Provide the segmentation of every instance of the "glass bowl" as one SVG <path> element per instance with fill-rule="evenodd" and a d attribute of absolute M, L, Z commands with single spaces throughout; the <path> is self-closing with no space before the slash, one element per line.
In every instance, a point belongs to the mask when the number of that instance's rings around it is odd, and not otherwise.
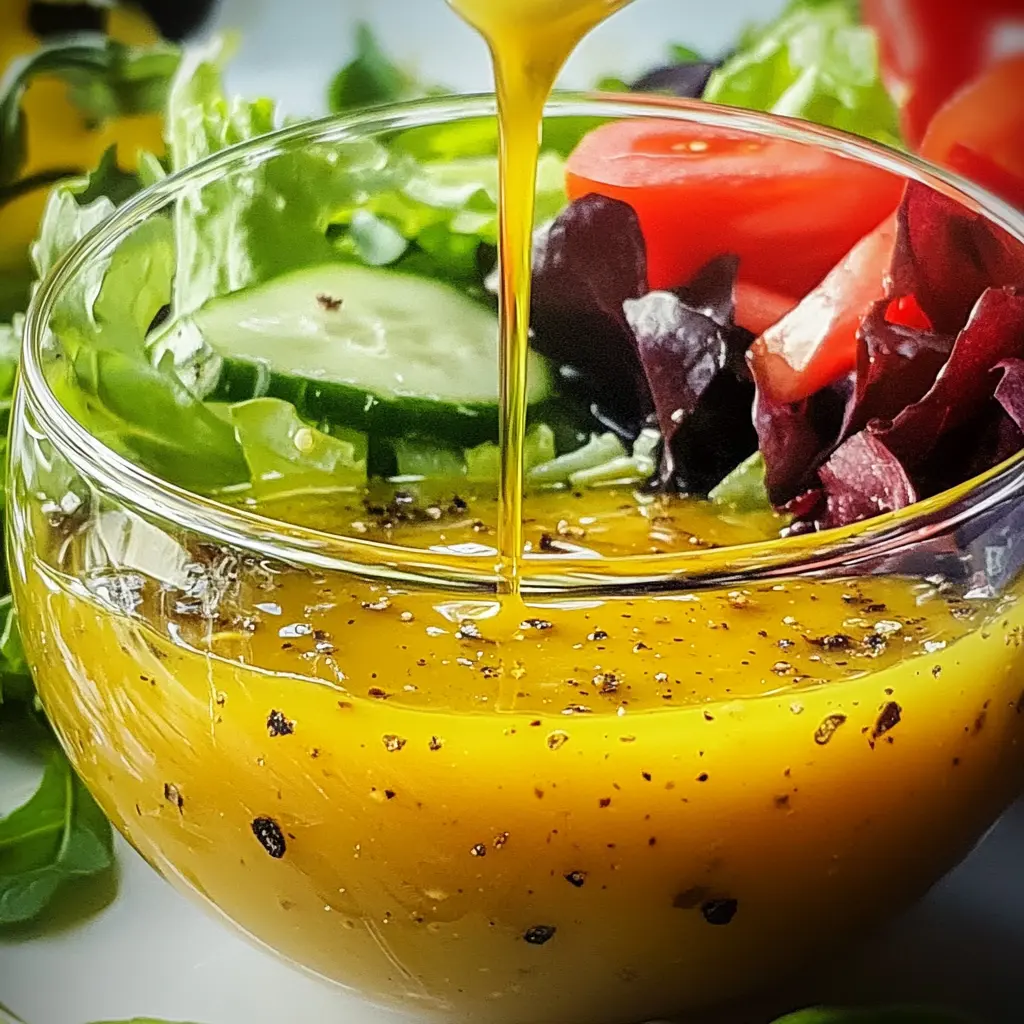
<path fill-rule="evenodd" d="M 491 98 L 444 99 L 292 127 L 224 152 L 134 198 L 72 250 L 41 286 L 28 316 L 23 371 L 12 420 L 8 542 L 13 586 L 28 658 L 44 705 L 74 766 L 127 840 L 165 877 L 292 962 L 364 995 L 435 1019 L 491 1024 L 618 1024 L 699 1011 L 786 976 L 899 912 L 958 862 L 1021 790 L 1024 694 L 1021 458 L 912 508 L 837 531 L 667 555 L 526 557 L 521 627 L 487 636 L 505 612 L 487 538 L 457 551 L 411 548 L 287 522 L 247 503 L 230 504 L 169 484 L 85 425 L 91 393 L 73 383 L 60 309 L 134 231 L 242 187 L 251 173 L 288 174 L 294 154 L 324 146 L 344 190 L 370 200 L 373 185 L 346 181 L 370 141 L 444 128 L 492 154 L 495 141 Z M 603 118 L 669 118 L 812 145 L 926 183 L 1024 239 L 1024 219 L 982 192 L 900 154 L 809 125 L 696 103 L 592 97 L 559 99 L 549 106 L 547 129 L 569 137 Z M 279 263 L 302 258 L 286 236 L 270 240 Z"/>

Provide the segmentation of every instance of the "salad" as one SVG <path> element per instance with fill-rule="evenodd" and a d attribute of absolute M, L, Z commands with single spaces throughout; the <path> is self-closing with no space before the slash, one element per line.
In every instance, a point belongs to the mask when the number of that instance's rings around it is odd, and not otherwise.
<path fill-rule="evenodd" d="M 775 142 L 741 153 L 728 133 L 695 133 L 668 123 L 625 122 L 548 134 L 539 179 L 529 474 L 533 486 L 637 485 L 760 516 L 764 535 L 839 527 L 907 506 L 995 466 L 1024 446 L 1024 256 L 997 230 L 925 189 L 902 187 L 885 174 Z M 141 227 L 113 255 L 90 298 L 74 295 L 58 312 L 76 387 L 91 400 L 76 412 L 110 446 L 184 488 L 238 500 L 273 501 L 338 488 L 378 490 L 386 522 L 412 480 L 426 510 L 453 482 L 487 491 L 497 472 L 495 381 L 480 369 L 494 364 L 493 272 L 498 213 L 489 128 L 477 124 L 460 133 L 409 132 L 392 144 L 296 153 L 288 175 L 255 178 L 244 194 L 228 183 L 214 202 Z M 228 101 L 219 82 L 227 45 L 185 56 L 157 40 L 138 50 L 146 30 L 126 21 L 120 40 L 56 41 L 8 78 L 0 102 L 0 224 L 4 229 L 3 394 L 11 401 L 26 291 L 73 243 L 139 189 L 230 144 L 270 130 L 278 119 L 270 101 Z M 637 83 L 605 82 L 604 87 L 670 92 L 806 118 L 921 152 L 1019 204 L 1024 203 L 1024 156 L 1012 143 L 1021 137 L 1022 58 L 984 64 L 982 32 L 1010 12 L 1010 3 L 990 3 L 991 22 L 973 10 L 979 40 L 957 70 L 909 69 L 882 4 L 864 3 L 865 24 L 845 0 L 793 3 L 779 21 L 749 33 L 723 61 L 682 50 Z M 0 926 L 35 919 L 78 880 L 110 869 L 110 828 L 55 747 L 36 709 L 9 595 L 4 600 L 0 696 L 11 733 L 45 751 L 49 766 L 37 794 L 0 823 Z M 331 84 L 335 110 L 436 92 L 392 63 L 364 29 L 357 58 Z M 73 156 L 40 151 L 33 126 L 34 81 L 56 75 L 90 125 Z M 800 184 L 801 208 L 744 236 L 742 204 L 721 201 L 723 183 L 753 174 L 766 190 Z M 405 331 L 390 333 L 390 365 L 359 364 L 354 325 L 383 318 L 397 295 Z M 374 198 L 367 204 L 336 184 L 339 158 Z M 687 151 L 685 175 L 656 158 L 668 146 Z M 26 272 L 27 232 L 52 184 Z M 176 260 L 171 230 L 190 239 L 187 261 Z M 275 322 L 274 338 L 238 326 L 262 319 Z M 409 385 L 400 395 L 388 382 L 399 364 Z M 760 209 L 766 196 L 753 185 L 743 200 Z M 917 4 L 922 38 L 938 31 Z M 859 196 L 853 211 L 834 202 L 846 190 Z M 226 266 L 221 251 L 244 254 Z"/>

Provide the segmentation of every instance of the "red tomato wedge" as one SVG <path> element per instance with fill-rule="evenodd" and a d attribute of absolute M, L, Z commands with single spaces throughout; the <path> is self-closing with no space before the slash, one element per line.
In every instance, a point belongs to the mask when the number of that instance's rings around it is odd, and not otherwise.
<path fill-rule="evenodd" d="M 567 186 L 571 200 L 593 193 L 627 202 L 637 213 L 648 249 L 648 272 L 651 289 L 669 289 L 685 284 L 711 259 L 728 252 L 740 256 L 740 280 L 779 294 L 801 296 L 812 290 L 853 245 L 899 205 L 903 182 L 888 173 L 807 145 L 665 120 L 623 120 L 601 126 L 585 137 L 568 161 Z"/>
<path fill-rule="evenodd" d="M 734 291 L 736 307 L 736 321 L 738 325 L 759 336 L 798 306 L 799 299 L 783 295 L 757 285 L 741 281 L 737 283 Z"/>
<path fill-rule="evenodd" d="M 894 94 L 903 96 L 902 115 L 904 137 L 912 145 L 917 146 L 936 112 L 954 93 L 981 73 L 995 57 L 1001 32 L 1009 25 L 1024 23 L 1024 4 L 1017 0 L 862 0 L 864 21 L 878 32 L 884 75 Z"/>
<path fill-rule="evenodd" d="M 1024 54 L 1003 60 L 957 94 L 942 108 L 931 122 L 921 146 L 922 156 L 965 176 L 1019 207 L 1024 208 Z"/>
<path fill-rule="evenodd" d="M 890 216 L 872 232 L 864 237 L 810 294 L 787 316 L 764 332 L 754 343 L 748 356 L 755 380 L 762 393 L 773 401 L 787 403 L 799 402 L 856 367 L 857 355 L 857 333 L 863 318 L 875 303 L 884 298 L 897 232 L 896 216 Z M 927 326 L 919 321 L 925 316 L 914 300 L 895 301 L 890 307 L 888 319 L 910 326 Z"/>

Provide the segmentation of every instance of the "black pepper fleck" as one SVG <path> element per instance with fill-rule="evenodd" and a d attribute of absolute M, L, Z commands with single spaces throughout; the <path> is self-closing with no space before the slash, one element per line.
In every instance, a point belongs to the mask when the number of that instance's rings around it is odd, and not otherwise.
<path fill-rule="evenodd" d="M 734 918 L 738 908 L 737 900 L 730 898 L 708 900 L 701 905 L 701 912 L 705 920 L 709 924 L 716 926 L 728 925 Z"/>
<path fill-rule="evenodd" d="M 540 946 L 545 944 L 553 938 L 557 930 L 554 926 L 542 925 L 538 925 L 530 928 L 524 933 L 523 940 L 529 944 Z"/>
<path fill-rule="evenodd" d="M 902 709 L 898 703 L 890 700 L 882 709 L 871 732 L 871 738 L 873 742 L 895 728 L 902 721 Z"/>
<path fill-rule="evenodd" d="M 254 835 L 269 855 L 276 860 L 284 857 L 287 848 L 284 835 L 279 825 L 274 819 L 267 817 L 258 817 L 251 822 L 251 829 Z"/>
<path fill-rule="evenodd" d="M 165 800 L 172 804 L 180 813 L 183 812 L 184 799 L 178 787 L 171 783 L 164 783 L 164 796 Z"/>
<path fill-rule="evenodd" d="M 576 871 L 571 871 L 564 876 L 565 880 L 571 885 L 577 888 L 582 888 L 586 882 L 587 874 L 586 872 L 575 870 Z"/>
<path fill-rule="evenodd" d="M 818 637 L 807 637 L 808 642 L 815 646 L 828 651 L 845 650 L 851 647 L 854 642 L 852 637 L 846 634 L 828 634 Z"/>
<path fill-rule="evenodd" d="M 383 744 L 388 752 L 397 752 L 402 750 L 406 744 L 408 740 L 393 734 L 387 734 L 383 736 Z"/>
<path fill-rule="evenodd" d="M 837 713 L 828 716 L 823 720 L 814 733 L 814 740 L 817 745 L 823 746 L 828 744 L 836 732 L 847 720 L 847 716 L 841 713 Z"/>
<path fill-rule="evenodd" d="M 547 620 L 536 618 L 531 618 L 521 622 L 519 628 L 525 630 L 531 629 L 541 631 L 549 630 L 553 628 L 553 623 Z"/>
<path fill-rule="evenodd" d="M 269 714 L 267 721 L 267 728 L 269 736 L 273 738 L 290 735 L 294 733 L 294 723 L 288 719 L 280 710 L 272 710 Z"/>

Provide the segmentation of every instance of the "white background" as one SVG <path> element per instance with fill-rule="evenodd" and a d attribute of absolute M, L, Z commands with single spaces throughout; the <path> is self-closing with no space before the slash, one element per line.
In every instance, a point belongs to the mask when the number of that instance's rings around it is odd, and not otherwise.
<path fill-rule="evenodd" d="M 174 893 L 122 844 L 120 885 L 115 900 L 86 923 L 0 940 L 0 999 L 31 1024 L 71 1024 L 144 1015 L 212 1024 L 393 1024 L 406 1019 L 367 1007 L 336 990 L 306 977 L 237 939 L 230 931 Z M 1024 958 L 1024 888 L 1019 867 L 1024 857 L 1024 810 L 1015 810 L 972 858 L 916 910 L 848 960 L 802 983 L 794 1000 L 900 1001 L 930 999 L 984 1012 L 991 1024 L 1008 1024 L 1024 1020 L 1024 997 L 1016 984 Z M 487 88 L 486 55 L 476 39 L 436 0 L 226 0 L 216 26 L 243 29 L 243 47 L 230 79 L 232 87 L 243 93 L 279 96 L 289 113 L 322 113 L 328 78 L 347 56 L 354 22 L 371 21 L 389 50 L 414 63 L 426 78 L 466 91 Z M 669 42 L 684 42 L 712 54 L 726 47 L 749 17 L 769 17 L 781 4 L 774 0 L 640 0 L 590 39 L 567 71 L 565 85 L 582 88 L 604 73 L 632 74 L 659 60 Z M 0 760 L 0 811 L 9 809 L 32 792 L 34 768 Z M 740 1024 L 763 1024 L 768 1010 L 743 1016 Z M 98 903 L 110 895 L 96 892 Z"/>

